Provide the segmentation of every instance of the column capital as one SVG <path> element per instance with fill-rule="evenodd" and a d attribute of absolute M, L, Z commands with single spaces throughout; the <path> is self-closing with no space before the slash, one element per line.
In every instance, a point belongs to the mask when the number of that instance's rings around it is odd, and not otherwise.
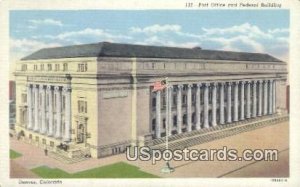
<path fill-rule="evenodd" d="M 232 85 L 232 82 L 228 82 L 227 85 L 230 86 Z"/>
<path fill-rule="evenodd" d="M 243 80 L 244 81 L 240 81 L 241 84 L 243 85 L 247 82 Z"/>
<path fill-rule="evenodd" d="M 173 90 L 173 85 L 168 85 L 167 88 Z"/>
<path fill-rule="evenodd" d="M 47 85 L 47 91 L 50 91 L 52 89 L 51 85 Z"/>
<path fill-rule="evenodd" d="M 188 88 L 192 88 L 193 86 L 193 84 L 188 84 L 187 86 Z"/>
<path fill-rule="evenodd" d="M 38 88 L 38 85 L 36 84 L 31 85 L 34 87 L 32 88 Z"/>
<path fill-rule="evenodd" d="M 177 88 L 182 90 L 183 89 L 183 85 L 181 84 L 179 84 L 178 86 L 177 84 Z"/>
<path fill-rule="evenodd" d="M 226 83 L 224 82 L 220 82 L 220 83 L 223 87 Z"/>
<path fill-rule="evenodd" d="M 57 91 L 61 90 L 60 89 L 60 87 L 58 86 L 54 86 L 54 90 Z"/>
<path fill-rule="evenodd" d="M 65 86 L 61 89 L 65 92 L 67 92 L 71 91 L 71 87 L 69 86 Z"/>
<path fill-rule="evenodd" d="M 273 79 L 271 79 L 269 80 L 267 81 L 271 83 L 273 82 Z"/>
<path fill-rule="evenodd" d="M 211 84 L 207 82 L 205 83 L 203 83 L 205 87 L 207 87 Z"/>
<path fill-rule="evenodd" d="M 213 82 L 212 84 L 215 88 L 218 84 L 218 82 Z"/>
<path fill-rule="evenodd" d="M 198 88 L 202 86 L 202 83 L 198 83 L 196 84 Z"/>
<path fill-rule="evenodd" d="M 259 80 L 253 80 L 253 82 L 255 85 L 258 81 Z"/>

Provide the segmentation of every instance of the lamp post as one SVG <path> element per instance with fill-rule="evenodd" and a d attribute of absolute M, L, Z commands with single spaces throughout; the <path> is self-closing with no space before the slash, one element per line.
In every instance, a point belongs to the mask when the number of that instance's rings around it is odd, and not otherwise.
<path fill-rule="evenodd" d="M 166 141 L 165 140 L 166 144 L 166 149 L 165 151 L 169 149 L 168 144 L 169 128 L 170 128 L 169 125 L 169 115 L 171 111 L 169 111 L 169 92 L 168 77 L 165 78 L 166 90 L 166 137 L 165 135 Z M 174 168 L 171 167 L 169 161 L 166 161 L 166 164 L 161 170 L 162 173 L 170 173 L 174 171 Z"/>

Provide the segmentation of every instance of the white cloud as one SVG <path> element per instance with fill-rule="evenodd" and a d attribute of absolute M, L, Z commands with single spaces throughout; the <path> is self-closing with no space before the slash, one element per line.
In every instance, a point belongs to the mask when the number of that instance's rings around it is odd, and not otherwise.
<path fill-rule="evenodd" d="M 47 25 L 58 26 L 62 27 L 63 25 L 63 24 L 60 20 L 48 19 L 39 19 L 35 20 L 30 20 L 28 21 L 34 25 Z"/>
<path fill-rule="evenodd" d="M 82 30 L 76 31 L 65 32 L 57 35 L 47 35 L 40 37 L 43 38 L 56 39 L 74 42 L 80 42 L 77 40 L 80 40 L 80 37 L 91 37 L 96 38 L 95 41 L 99 40 L 100 38 L 105 40 L 108 41 L 114 41 L 114 39 L 133 39 L 129 36 L 128 36 L 117 34 L 112 34 L 104 30 L 100 29 L 97 29 L 87 28 Z"/>
<path fill-rule="evenodd" d="M 204 30 L 205 35 L 233 35 L 242 34 L 252 38 L 267 38 L 271 39 L 272 37 L 272 35 L 263 31 L 258 27 L 254 25 L 252 25 L 248 23 L 244 23 L 244 24 L 232 26 L 233 27 L 221 28 L 202 28 L 203 32 Z"/>
<path fill-rule="evenodd" d="M 30 54 L 31 53 L 43 48 L 52 47 L 57 47 L 62 45 L 58 43 L 48 43 L 35 40 L 31 40 L 23 38 L 24 39 L 15 39 L 11 38 L 10 40 L 10 44 L 11 56 L 13 59 L 16 58 L 20 58 Z"/>
<path fill-rule="evenodd" d="M 132 27 L 131 26 L 130 31 L 134 33 L 138 33 L 153 34 L 161 32 L 179 32 L 181 30 L 181 26 L 179 25 L 168 25 L 170 24 L 162 25 L 157 24 L 149 26 L 143 28 L 139 27 Z"/>
<path fill-rule="evenodd" d="M 283 33 L 288 34 L 289 33 L 289 29 L 285 28 L 275 28 L 277 29 L 268 30 L 268 33 L 275 34 Z"/>

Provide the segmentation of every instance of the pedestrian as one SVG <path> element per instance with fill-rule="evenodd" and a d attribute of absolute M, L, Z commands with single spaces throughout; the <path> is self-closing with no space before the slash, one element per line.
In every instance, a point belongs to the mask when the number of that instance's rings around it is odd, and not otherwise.
<path fill-rule="evenodd" d="M 48 151 L 46 147 L 44 150 L 45 156 L 49 155 L 48 154 Z"/>

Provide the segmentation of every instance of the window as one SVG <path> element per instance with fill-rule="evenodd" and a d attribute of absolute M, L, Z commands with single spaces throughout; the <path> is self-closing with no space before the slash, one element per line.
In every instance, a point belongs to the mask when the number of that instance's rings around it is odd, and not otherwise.
<path fill-rule="evenodd" d="M 52 71 L 52 64 L 48 64 L 47 67 L 48 65 L 48 71 Z"/>
<path fill-rule="evenodd" d="M 36 65 L 34 65 L 34 71 L 38 70 L 38 66 Z"/>
<path fill-rule="evenodd" d="M 50 147 L 54 147 L 54 142 L 52 141 L 50 141 Z"/>
<path fill-rule="evenodd" d="M 185 113 L 183 116 L 183 124 L 186 124 L 187 122 L 187 115 Z"/>
<path fill-rule="evenodd" d="M 42 143 L 45 144 L 46 144 L 46 139 L 42 139 Z"/>
<path fill-rule="evenodd" d="M 187 97 L 188 96 L 184 95 L 182 97 L 182 103 L 185 104 L 187 103 Z"/>
<path fill-rule="evenodd" d="M 23 64 L 21 67 L 22 72 L 23 71 L 26 71 L 27 69 L 27 64 Z"/>
<path fill-rule="evenodd" d="M 79 100 L 78 103 L 78 113 L 87 113 L 87 101 L 85 101 Z"/>
<path fill-rule="evenodd" d="M 60 65 L 59 64 L 55 64 L 55 71 L 59 71 L 60 69 Z"/>
<path fill-rule="evenodd" d="M 44 64 L 41 64 L 40 67 L 40 68 L 43 72 L 44 68 Z"/>
<path fill-rule="evenodd" d="M 29 139 L 32 139 L 32 134 L 30 134 L 29 137 Z"/>
<path fill-rule="evenodd" d="M 152 118 L 152 131 L 155 131 L 156 121 L 155 117 L 153 120 Z"/>
<path fill-rule="evenodd" d="M 63 71 L 67 71 L 68 69 L 68 65 L 69 64 L 65 63 L 63 65 Z"/>
<path fill-rule="evenodd" d="M 27 94 L 22 94 L 21 98 L 22 96 L 22 103 L 27 103 Z"/>
<path fill-rule="evenodd" d="M 192 94 L 192 102 L 194 103 L 196 100 L 196 95 L 194 94 Z"/>
<path fill-rule="evenodd" d="M 152 99 L 152 107 L 156 107 L 156 98 L 154 96 Z"/>
<path fill-rule="evenodd" d="M 173 126 L 176 127 L 177 127 L 177 116 L 175 116 L 177 115 L 173 116 Z"/>
<path fill-rule="evenodd" d="M 173 96 L 173 105 L 175 106 L 177 103 L 177 98 L 174 94 Z"/>
<path fill-rule="evenodd" d="M 36 142 L 39 142 L 39 137 L 37 135 L 35 138 Z"/>
<path fill-rule="evenodd" d="M 88 68 L 88 67 L 87 63 L 80 63 L 79 62 L 77 71 L 80 72 L 86 72 Z"/>

